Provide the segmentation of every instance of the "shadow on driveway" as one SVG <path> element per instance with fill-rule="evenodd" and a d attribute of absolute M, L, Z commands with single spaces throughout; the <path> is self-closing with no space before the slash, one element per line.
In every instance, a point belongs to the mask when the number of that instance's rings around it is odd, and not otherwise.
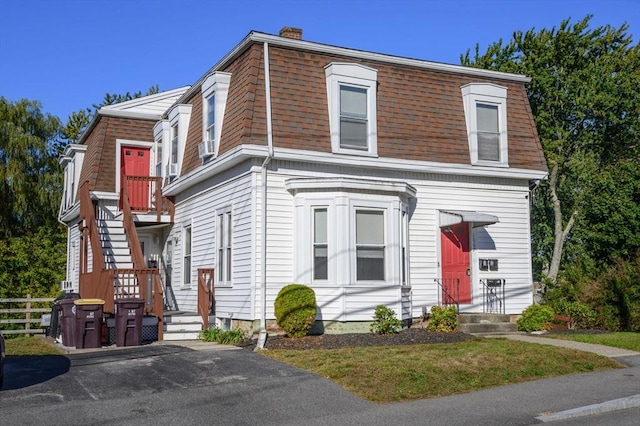
<path fill-rule="evenodd" d="M 68 372 L 71 364 L 70 360 L 66 356 L 58 355 L 48 355 L 44 356 L 7 356 L 5 360 L 4 371 L 4 385 L 1 390 L 12 390 L 24 388 L 45 382 Z"/>

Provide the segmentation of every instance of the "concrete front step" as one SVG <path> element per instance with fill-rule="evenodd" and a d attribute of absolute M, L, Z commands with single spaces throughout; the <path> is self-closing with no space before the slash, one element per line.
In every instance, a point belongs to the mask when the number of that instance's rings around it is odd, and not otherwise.
<path fill-rule="evenodd" d="M 475 314 L 473 313 L 463 313 L 458 316 L 458 323 L 461 324 L 479 323 L 483 324 L 492 323 L 506 323 L 510 322 L 511 316 L 502 314 L 480 313 Z"/>
<path fill-rule="evenodd" d="M 194 340 L 198 340 L 200 332 L 166 332 L 166 330 L 163 334 L 163 341 L 179 341 Z"/>
<path fill-rule="evenodd" d="M 517 332 L 517 325 L 511 322 L 511 315 L 479 313 L 475 314 L 471 313 L 469 314 L 462 314 L 458 315 L 458 327 L 459 331 L 470 334 L 512 333 Z"/>
<path fill-rule="evenodd" d="M 163 317 L 164 321 L 164 327 L 163 340 L 168 341 L 197 340 L 203 328 L 202 318 L 198 315 L 193 313 L 177 312 L 172 312 L 170 313 L 165 313 Z"/>
<path fill-rule="evenodd" d="M 458 330 L 465 333 L 470 334 L 477 334 L 500 333 L 512 333 L 517 332 L 517 325 L 513 323 L 468 323 L 464 324 L 458 323 Z"/>

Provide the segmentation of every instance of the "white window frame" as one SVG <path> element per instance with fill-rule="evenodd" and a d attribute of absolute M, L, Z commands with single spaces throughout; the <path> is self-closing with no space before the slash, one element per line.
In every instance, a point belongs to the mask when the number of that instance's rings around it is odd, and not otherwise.
<path fill-rule="evenodd" d="M 353 249 L 351 250 L 352 254 L 351 260 L 353 275 L 353 282 L 357 284 L 364 284 L 368 283 L 375 284 L 383 283 L 388 281 L 389 263 L 388 243 L 389 237 L 387 233 L 388 229 L 389 209 L 388 203 L 378 205 L 378 203 L 368 203 L 365 205 L 354 205 L 351 209 L 351 219 L 352 245 Z M 359 212 L 382 213 L 382 244 L 372 243 L 364 243 L 358 241 L 357 232 L 358 228 L 357 219 Z M 382 249 L 383 275 L 381 279 L 360 279 L 358 276 L 358 249 Z"/>
<path fill-rule="evenodd" d="M 180 174 L 187 136 L 192 108 L 192 105 L 182 104 L 177 104 L 169 112 L 169 134 L 166 141 L 166 150 L 164 145 L 161 151 L 166 152 L 167 165 L 175 164 L 178 177 Z M 174 141 L 177 143 L 177 157 L 174 163 L 172 156 L 172 148 Z M 173 129 L 177 127 L 177 134 L 173 135 Z"/>
<path fill-rule="evenodd" d="M 213 152 L 210 156 L 214 158 L 218 156 L 220 143 L 221 133 L 230 84 L 231 74 L 223 72 L 217 71 L 207 76 L 201 87 L 202 99 L 202 143 L 213 143 Z M 213 140 L 211 140 L 208 130 L 209 100 L 212 96 L 214 100 L 214 123 Z"/>
<path fill-rule="evenodd" d="M 216 286 L 232 286 L 233 274 L 233 215 L 231 207 L 216 210 Z"/>
<path fill-rule="evenodd" d="M 461 87 L 467 130 L 471 165 L 508 167 L 507 108 L 507 88 L 502 86 L 490 83 L 470 83 Z M 499 149 L 499 160 L 495 161 L 491 160 L 483 160 L 478 158 L 478 132 L 477 109 L 478 105 L 485 105 L 497 107 L 498 113 Z"/>
<path fill-rule="evenodd" d="M 184 289 L 190 289 L 192 284 L 193 254 L 193 228 L 191 223 L 183 224 L 182 233 L 182 272 L 181 287 Z M 188 258 L 189 268 L 186 267 Z M 189 250 L 187 254 L 187 246 Z"/>
<path fill-rule="evenodd" d="M 329 261 L 330 257 L 329 246 L 329 237 L 330 233 L 329 231 L 330 223 L 329 219 L 330 211 L 328 205 L 316 205 L 311 207 L 311 228 L 312 232 L 311 239 L 311 269 L 312 279 L 314 282 L 323 281 L 327 281 L 329 278 Z M 317 273 L 316 262 L 316 249 L 321 249 L 324 248 L 326 253 L 325 267 L 326 269 L 326 277 L 322 278 L 318 278 L 316 274 Z M 316 212 L 325 211 L 325 231 L 324 242 L 319 242 L 316 233 L 317 228 L 316 225 Z"/>
<path fill-rule="evenodd" d="M 329 119 L 332 149 L 333 153 L 367 156 L 377 156 L 377 70 L 359 64 L 349 63 L 330 63 L 325 68 Z M 340 134 L 341 118 L 340 95 L 342 86 L 358 88 L 366 91 L 367 101 L 367 145 L 365 149 L 342 147 Z"/>

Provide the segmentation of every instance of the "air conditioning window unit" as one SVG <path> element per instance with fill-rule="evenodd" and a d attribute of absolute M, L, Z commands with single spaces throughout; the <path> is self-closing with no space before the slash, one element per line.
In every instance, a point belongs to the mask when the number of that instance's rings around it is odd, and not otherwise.
<path fill-rule="evenodd" d="M 166 175 L 170 177 L 177 176 L 178 174 L 178 167 L 177 163 L 171 163 L 167 165 L 166 170 Z"/>
<path fill-rule="evenodd" d="M 202 158 L 216 154 L 215 153 L 215 145 L 213 140 L 208 140 L 203 142 L 198 145 L 199 157 Z"/>

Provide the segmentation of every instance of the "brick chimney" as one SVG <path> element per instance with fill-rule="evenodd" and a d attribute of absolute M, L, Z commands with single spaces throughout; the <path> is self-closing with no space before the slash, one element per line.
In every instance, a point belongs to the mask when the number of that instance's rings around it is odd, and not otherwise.
<path fill-rule="evenodd" d="M 290 27 L 283 27 L 280 31 L 278 36 L 283 37 L 300 40 L 302 39 L 302 29 L 298 28 Z"/>

